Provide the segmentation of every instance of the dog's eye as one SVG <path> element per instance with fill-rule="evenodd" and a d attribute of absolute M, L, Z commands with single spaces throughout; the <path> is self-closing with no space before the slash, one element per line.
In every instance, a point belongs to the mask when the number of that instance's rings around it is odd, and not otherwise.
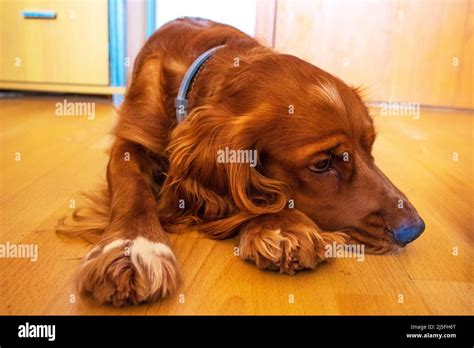
<path fill-rule="evenodd" d="M 328 158 L 321 160 L 309 166 L 309 169 L 314 172 L 319 174 L 324 173 L 328 171 L 332 168 L 331 165 L 331 159 L 329 156 Z"/>

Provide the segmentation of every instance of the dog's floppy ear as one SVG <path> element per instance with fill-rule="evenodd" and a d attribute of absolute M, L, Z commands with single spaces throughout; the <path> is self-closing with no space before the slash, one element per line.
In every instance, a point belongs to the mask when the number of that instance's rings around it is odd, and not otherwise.
<path fill-rule="evenodd" d="M 259 169 L 258 156 L 259 150 L 253 141 L 245 142 L 236 141 L 229 146 L 230 151 L 247 151 L 246 153 L 254 154 L 255 158 L 256 166 L 250 163 L 224 163 L 230 191 L 233 201 L 240 211 L 257 215 L 261 214 L 280 212 L 284 207 L 287 200 L 287 188 L 285 184 L 279 181 L 267 177 L 260 173 Z"/>
<path fill-rule="evenodd" d="M 262 135 L 252 134 L 258 125 L 245 125 L 244 122 L 251 121 L 252 116 L 235 116 L 229 113 L 223 108 L 200 107 L 195 109 L 182 124 L 178 125 L 172 133 L 169 154 L 170 166 L 159 203 L 160 217 L 171 224 L 186 225 L 194 225 L 209 236 L 216 238 L 226 238 L 235 233 L 240 224 L 257 215 L 281 211 L 286 206 L 286 186 L 280 182 L 262 175 L 254 163 L 240 163 L 236 157 L 226 158 L 225 155 L 234 152 L 235 156 L 239 150 L 245 150 L 258 160 L 257 138 Z"/>

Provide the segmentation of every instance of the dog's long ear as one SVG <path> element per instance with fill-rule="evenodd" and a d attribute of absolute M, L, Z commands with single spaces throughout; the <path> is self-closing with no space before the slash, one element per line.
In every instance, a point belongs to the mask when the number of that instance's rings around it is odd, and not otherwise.
<path fill-rule="evenodd" d="M 284 208 L 287 200 L 286 188 L 284 184 L 261 174 L 258 170 L 258 141 L 263 135 L 258 133 L 258 125 L 249 123 L 256 117 L 248 116 L 237 116 L 230 114 L 223 108 L 200 107 L 194 110 L 182 124 L 178 125 L 172 134 L 169 149 L 170 166 L 160 199 L 160 217 L 171 224 L 187 225 L 200 224 L 196 227 L 213 238 L 225 238 L 235 233 L 240 224 L 257 215 L 279 211 Z M 252 160 L 237 164 L 243 157 Z M 224 153 L 224 160 L 218 156 Z M 230 152 L 231 158 L 225 157 Z M 246 150 L 237 154 L 238 150 Z"/>
<path fill-rule="evenodd" d="M 255 215 L 279 212 L 284 208 L 287 201 L 287 188 L 285 184 L 279 181 L 264 176 L 258 169 L 262 166 L 259 162 L 259 152 L 260 150 L 255 142 L 255 138 L 249 138 L 245 135 L 230 144 L 229 149 L 242 150 L 246 151 L 243 156 L 254 157 L 254 163 L 224 163 L 226 173 L 228 180 L 228 184 L 232 199 L 236 206 L 240 211 Z"/>

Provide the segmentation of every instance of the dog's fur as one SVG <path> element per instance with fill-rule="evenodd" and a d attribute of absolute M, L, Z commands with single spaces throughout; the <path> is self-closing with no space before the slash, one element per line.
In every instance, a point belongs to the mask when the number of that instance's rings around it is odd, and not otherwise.
<path fill-rule="evenodd" d="M 59 232 L 83 238 L 95 244 L 79 270 L 79 287 L 100 302 L 118 306 L 156 300 L 175 292 L 179 279 L 178 265 L 165 232 L 176 232 L 196 229 L 211 238 L 220 239 L 236 236 L 241 258 L 255 263 L 258 267 L 290 274 L 302 269 L 313 269 L 324 259 L 325 244 L 357 242 L 366 244 L 366 250 L 379 253 L 398 248 L 391 231 L 405 221 L 418 219 L 417 213 L 401 192 L 395 188 L 374 164 L 371 151 L 375 136 L 372 120 L 357 91 L 333 76 L 293 56 L 276 53 L 235 28 L 205 20 L 186 18 L 167 23 L 149 39 L 137 57 L 131 84 L 121 105 L 107 172 L 108 187 L 92 197 L 88 207 L 77 211 L 57 227 Z M 174 100 L 183 77 L 191 63 L 205 50 L 225 44 L 200 70 L 188 95 L 190 115 L 178 126 L 175 117 Z M 254 168 L 245 163 L 217 163 L 217 151 L 227 148 L 257 150 L 259 164 Z M 397 202 L 404 200 L 404 209 L 397 209 Z M 320 170 L 325 163 L 331 163 L 328 170 Z"/>

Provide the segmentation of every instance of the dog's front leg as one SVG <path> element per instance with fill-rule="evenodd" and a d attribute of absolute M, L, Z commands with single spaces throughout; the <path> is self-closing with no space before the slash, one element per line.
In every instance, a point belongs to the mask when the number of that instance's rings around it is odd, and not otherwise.
<path fill-rule="evenodd" d="M 245 260 L 255 263 L 259 268 L 279 271 L 280 273 L 293 274 L 297 271 L 304 269 L 313 269 L 321 262 L 325 260 L 325 246 L 332 243 L 343 244 L 346 238 L 345 234 L 338 232 L 321 232 L 313 221 L 300 211 L 293 209 L 283 211 L 279 213 L 263 215 L 251 220 L 242 227 L 238 237 L 239 254 Z"/>
<path fill-rule="evenodd" d="M 145 153 L 137 144 L 118 139 L 113 147 L 107 172 L 107 177 L 111 199 L 110 214 L 110 224 L 106 229 L 102 240 L 87 254 L 79 272 L 79 290 L 90 294 L 101 303 L 111 303 L 117 306 L 152 301 L 169 295 L 176 289 L 179 276 L 176 259 L 169 245 L 168 239 L 160 223 L 157 211 L 155 198 L 141 168 L 145 160 Z"/>

